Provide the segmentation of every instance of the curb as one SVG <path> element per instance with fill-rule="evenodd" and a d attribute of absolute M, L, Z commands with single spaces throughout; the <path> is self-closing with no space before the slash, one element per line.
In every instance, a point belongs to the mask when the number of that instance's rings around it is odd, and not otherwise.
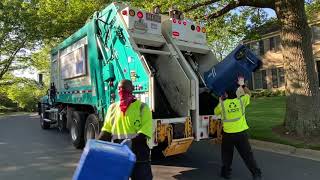
<path fill-rule="evenodd" d="M 292 147 L 294 146 L 280 144 L 269 142 L 251 139 L 249 140 L 254 150 L 255 149 L 270 152 L 286 155 L 296 157 L 308 159 L 316 161 L 320 161 L 320 151 L 308 149 L 300 148 Z"/>

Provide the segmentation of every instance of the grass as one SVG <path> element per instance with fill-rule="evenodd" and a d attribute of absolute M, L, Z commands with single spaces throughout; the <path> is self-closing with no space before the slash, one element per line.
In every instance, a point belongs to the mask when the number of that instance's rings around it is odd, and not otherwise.
<path fill-rule="evenodd" d="M 273 131 L 273 128 L 282 125 L 284 121 L 285 111 L 285 103 L 286 97 L 260 97 L 262 98 L 252 99 L 251 102 L 246 111 L 246 117 L 249 127 L 250 125 L 249 133 L 251 138 L 261 140 L 290 145 L 297 147 L 302 148 L 320 149 L 320 144 L 314 144 L 310 145 L 310 144 L 306 145 L 303 141 L 292 139 L 287 138 Z"/>

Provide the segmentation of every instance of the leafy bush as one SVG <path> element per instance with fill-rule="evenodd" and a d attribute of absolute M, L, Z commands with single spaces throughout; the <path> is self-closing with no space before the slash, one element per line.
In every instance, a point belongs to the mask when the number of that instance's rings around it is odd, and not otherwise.
<path fill-rule="evenodd" d="M 37 103 L 42 96 L 45 95 L 46 92 L 44 88 L 40 88 L 33 84 L 23 83 L 13 85 L 9 88 L 6 93 L 7 94 L 7 98 L 11 99 L 15 104 L 16 102 L 16 106 L 18 106 L 19 110 L 30 112 L 38 111 L 37 110 Z"/>

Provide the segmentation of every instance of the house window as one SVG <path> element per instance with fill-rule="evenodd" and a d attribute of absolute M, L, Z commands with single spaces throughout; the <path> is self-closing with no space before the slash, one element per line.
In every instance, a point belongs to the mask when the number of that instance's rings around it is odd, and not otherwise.
<path fill-rule="evenodd" d="M 270 51 L 274 51 L 275 49 L 275 39 L 276 38 L 272 37 L 269 39 L 269 43 Z"/>
<path fill-rule="evenodd" d="M 253 82 L 252 78 L 249 78 L 246 83 L 246 85 L 250 88 L 248 89 L 253 89 Z M 252 72 L 252 76 L 255 76 L 253 74 Z"/>
<path fill-rule="evenodd" d="M 285 73 L 284 68 L 280 67 L 281 68 L 275 68 L 271 69 L 271 73 L 272 77 L 271 76 L 272 83 L 271 81 L 272 87 L 273 88 L 279 88 L 285 86 Z"/>
<path fill-rule="evenodd" d="M 285 86 L 285 73 L 284 68 L 278 68 L 278 72 L 279 82 L 279 87 Z"/>
<path fill-rule="evenodd" d="M 257 55 L 259 55 L 259 43 L 258 42 L 254 42 L 250 44 L 250 49 Z"/>
<path fill-rule="evenodd" d="M 262 83 L 262 87 L 263 89 L 267 89 L 268 88 L 267 85 L 267 81 L 266 76 L 267 78 L 266 71 L 267 70 L 261 70 L 261 75 Z"/>
<path fill-rule="evenodd" d="M 254 89 L 262 89 L 262 84 L 261 73 L 262 75 L 261 71 L 256 71 L 254 74 Z"/>
<path fill-rule="evenodd" d="M 256 71 L 253 76 L 254 76 L 254 84 L 253 82 L 254 86 L 254 89 L 267 89 L 267 83 L 266 74 L 266 70 L 259 70 L 261 71 Z"/>
<path fill-rule="evenodd" d="M 312 29 L 312 34 L 313 42 L 319 42 L 320 40 L 320 29 L 319 25 L 316 25 L 311 27 Z"/>
<path fill-rule="evenodd" d="M 278 82 L 278 76 L 277 69 L 275 68 L 271 70 L 272 74 L 272 87 L 274 88 L 278 88 L 279 87 Z"/>
<path fill-rule="evenodd" d="M 281 50 L 281 40 L 280 36 L 276 36 L 275 39 L 275 51 L 277 52 Z"/>
<path fill-rule="evenodd" d="M 264 54 L 264 42 L 265 41 L 261 40 L 259 42 L 259 53 L 262 57 Z"/>
<path fill-rule="evenodd" d="M 316 61 L 317 70 L 319 82 L 319 88 L 320 86 L 320 61 Z"/>

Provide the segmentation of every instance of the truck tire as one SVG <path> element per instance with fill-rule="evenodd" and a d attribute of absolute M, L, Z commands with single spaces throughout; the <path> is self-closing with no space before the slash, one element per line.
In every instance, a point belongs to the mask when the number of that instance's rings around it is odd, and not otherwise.
<path fill-rule="evenodd" d="M 46 129 L 45 130 L 50 128 L 50 123 L 47 122 L 43 120 L 44 118 L 44 114 L 42 113 L 40 113 L 40 124 L 42 129 Z"/>
<path fill-rule="evenodd" d="M 99 135 L 99 122 L 98 117 L 94 114 L 90 114 L 87 118 L 85 126 L 84 136 L 85 140 L 85 144 L 89 139 L 97 139 Z"/>
<path fill-rule="evenodd" d="M 83 148 L 85 144 L 84 143 L 84 123 L 83 116 L 84 116 L 81 112 L 75 111 L 73 111 L 72 116 L 72 118 L 70 130 L 70 136 L 74 147 L 78 149 L 82 149 Z"/>

